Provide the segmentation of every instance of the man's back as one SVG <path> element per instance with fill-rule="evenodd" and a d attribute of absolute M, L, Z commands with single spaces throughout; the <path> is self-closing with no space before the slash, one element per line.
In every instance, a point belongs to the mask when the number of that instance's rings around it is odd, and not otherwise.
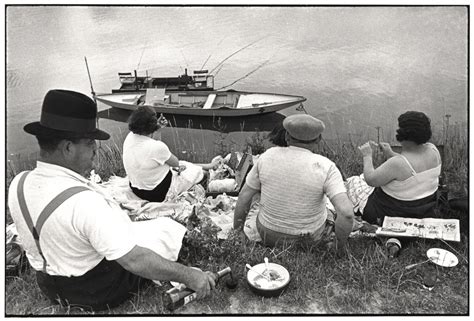
<path fill-rule="evenodd" d="M 304 148 L 291 146 L 287 147 L 273 147 L 266 151 L 259 159 L 247 178 L 247 183 L 250 187 L 261 190 L 261 208 L 259 219 L 262 225 L 274 231 L 294 235 L 313 233 L 323 227 L 327 216 L 325 195 L 331 197 L 339 193 L 345 192 L 343 181 L 340 173 L 333 162 L 323 156 L 315 154 Z"/>
<path fill-rule="evenodd" d="M 131 225 L 127 216 L 120 211 L 113 210 L 100 195 L 95 192 L 86 190 L 73 196 L 61 203 L 45 222 L 40 235 L 40 246 L 48 264 L 47 271 L 49 275 L 77 276 L 85 273 L 95 266 L 106 256 L 110 259 L 118 258 L 131 250 L 135 243 L 123 238 L 123 233 L 128 234 Z M 42 162 L 38 162 L 38 167 L 27 176 L 23 189 L 26 206 L 31 217 L 33 225 L 37 225 L 39 215 L 49 202 L 63 191 L 71 187 L 80 186 L 86 186 L 86 180 L 78 174 L 63 167 Z M 11 214 L 19 233 L 22 237 L 22 242 L 29 260 L 33 267 L 37 270 L 42 270 L 43 260 L 39 254 L 32 235 L 27 226 L 19 205 L 18 192 L 19 175 L 13 180 L 9 192 L 9 206 Z"/>

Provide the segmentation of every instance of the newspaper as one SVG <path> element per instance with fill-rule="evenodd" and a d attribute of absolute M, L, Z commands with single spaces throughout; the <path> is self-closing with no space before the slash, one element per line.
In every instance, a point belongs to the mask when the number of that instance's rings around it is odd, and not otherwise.
<path fill-rule="evenodd" d="M 428 218 L 420 219 L 396 217 L 385 217 L 382 227 L 378 228 L 375 235 L 382 236 L 411 237 L 415 237 L 433 239 L 443 239 L 443 240 L 460 242 L 460 234 L 459 219 L 448 219 Z"/>

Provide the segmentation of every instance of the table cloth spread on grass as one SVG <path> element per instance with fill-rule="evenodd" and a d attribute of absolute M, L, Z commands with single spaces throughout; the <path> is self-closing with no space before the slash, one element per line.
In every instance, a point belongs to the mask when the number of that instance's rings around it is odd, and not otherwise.
<path fill-rule="evenodd" d="M 122 208 L 127 211 L 132 220 L 136 221 L 149 220 L 161 217 L 168 217 L 186 226 L 189 222 L 189 218 L 195 212 L 199 219 L 210 219 L 219 229 L 217 236 L 221 239 L 226 239 L 233 226 L 233 215 L 237 198 L 225 194 L 221 194 L 214 198 L 210 196 L 206 197 L 205 189 L 200 185 L 195 185 L 185 192 L 172 199 L 160 203 L 156 202 L 149 202 L 141 199 L 134 195 L 128 184 L 128 179 L 124 177 L 113 176 L 107 182 L 97 185 L 114 200 L 119 203 Z M 259 202 L 254 202 L 244 229 L 249 239 L 255 241 L 261 240 L 256 229 L 256 217 L 258 210 Z"/>
<path fill-rule="evenodd" d="M 218 227 L 217 238 L 226 239 L 233 228 L 233 218 L 237 197 L 229 196 L 224 193 L 214 198 L 210 196 L 206 198 L 206 193 L 202 185 L 195 185 L 188 190 L 164 202 L 149 202 L 138 197 L 131 191 L 127 177 L 112 176 L 107 182 L 100 183 L 101 178 L 93 172 L 90 181 L 90 187 L 100 193 L 108 200 L 118 203 L 123 210 L 127 211 L 132 221 L 137 223 L 135 228 L 139 241 L 139 245 L 149 248 L 169 259 L 176 260 L 181 245 L 181 241 L 186 230 L 190 223 L 190 217 L 195 213 L 200 220 L 209 220 Z M 261 238 L 256 227 L 256 220 L 260 205 L 260 198 L 258 193 L 253 199 L 244 227 L 244 232 L 249 240 L 259 242 Z M 374 233 L 359 233 L 360 228 L 365 226 L 363 221 L 354 220 L 352 237 L 363 236 L 374 236 Z M 334 212 L 334 206 L 327 200 L 327 210 Z M 152 241 L 145 235 L 157 235 Z M 15 243 L 21 245 L 21 240 L 15 237 Z M 9 227 L 9 231 L 14 231 L 14 223 Z M 146 224 L 138 224 L 142 221 L 153 221 Z M 174 225 L 169 219 L 179 223 Z"/>

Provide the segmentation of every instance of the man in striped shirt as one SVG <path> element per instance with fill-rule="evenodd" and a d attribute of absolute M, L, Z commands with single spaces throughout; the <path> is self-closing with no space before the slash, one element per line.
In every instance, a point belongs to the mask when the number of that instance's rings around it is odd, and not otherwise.
<path fill-rule="evenodd" d="M 314 153 L 315 148 L 322 138 L 321 134 L 325 127 L 323 122 L 307 114 L 290 115 L 284 120 L 283 125 L 286 130 L 286 140 L 289 147 L 272 147 L 262 154 L 247 176 L 246 181 L 239 195 L 234 215 L 234 229 L 242 231 L 253 196 L 257 193 L 261 193 L 260 209 L 257 219 L 257 229 L 265 245 L 274 246 L 279 242 L 299 240 L 308 237 L 316 242 L 322 239 L 332 225 L 326 222 L 330 219 L 325 205 L 328 197 L 336 210 L 335 230 L 336 240 L 332 245 L 342 248 L 346 242 L 348 236 L 352 229 L 353 217 L 352 204 L 348 198 L 342 177 L 334 162 L 323 156 Z"/>

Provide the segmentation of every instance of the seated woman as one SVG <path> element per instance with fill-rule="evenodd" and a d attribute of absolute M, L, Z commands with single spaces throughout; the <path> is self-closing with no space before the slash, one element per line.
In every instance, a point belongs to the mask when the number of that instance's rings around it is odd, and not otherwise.
<path fill-rule="evenodd" d="M 167 145 L 161 141 L 161 129 L 167 125 L 167 121 L 161 116 L 158 118 L 155 111 L 151 108 L 147 106 L 139 106 L 129 117 L 128 124 L 130 132 L 125 139 L 123 146 L 123 159 L 124 167 L 130 181 L 130 186 L 135 195 L 151 202 L 162 202 L 166 199 L 172 199 L 201 181 L 204 177 L 203 170 L 207 170 L 218 166 L 220 160 L 216 159 L 213 163 L 205 164 L 194 164 L 178 160 L 176 156 L 171 153 Z M 153 138 L 156 131 L 158 140 Z"/>
<path fill-rule="evenodd" d="M 423 112 L 410 111 L 398 116 L 399 127 L 396 138 L 401 144 L 401 154 L 394 153 L 388 143 L 381 143 L 380 147 L 388 160 L 374 170 L 372 155 L 372 147 L 375 143 L 369 142 L 359 147 L 363 156 L 364 176 L 366 183 L 375 188 L 368 198 L 362 214 L 362 219 L 372 224 L 381 225 L 385 216 L 390 216 L 420 218 L 432 216 L 436 203 L 436 197 L 441 169 L 441 156 L 436 146 L 427 142 L 431 137 L 430 119 Z"/>

